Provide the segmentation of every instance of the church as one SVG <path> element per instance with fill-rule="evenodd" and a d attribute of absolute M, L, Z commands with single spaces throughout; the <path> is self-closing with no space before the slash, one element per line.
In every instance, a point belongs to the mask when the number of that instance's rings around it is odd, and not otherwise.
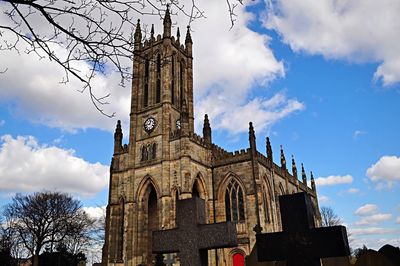
<path fill-rule="evenodd" d="M 154 259 L 152 252 L 152 231 L 157 230 L 170 229 L 175 227 L 176 202 L 181 199 L 199 197 L 205 200 L 207 223 L 230 221 L 236 222 L 238 243 L 237 247 L 209 251 L 209 266 L 244 266 L 244 258 L 251 253 L 255 245 L 255 231 L 270 232 L 281 231 L 281 225 L 278 196 L 300 192 L 307 192 L 311 197 L 317 225 L 321 223 L 314 179 L 311 172 L 309 184 L 303 165 L 301 167 L 301 180 L 298 179 L 297 169 L 293 156 L 291 160 L 291 173 L 289 173 L 284 152 L 281 146 L 279 165 L 273 162 L 273 153 L 269 138 L 265 142 L 265 154 L 258 150 L 253 125 L 249 123 L 249 144 L 247 148 L 232 152 L 226 150 L 212 142 L 212 129 L 207 115 L 205 115 L 202 136 L 198 135 L 194 132 L 193 74 L 193 59 L 192 54 L 193 44 L 189 26 L 183 41 L 178 28 L 176 37 L 171 35 L 172 22 L 168 7 L 163 22 L 163 34 L 155 36 L 153 26 L 149 38 L 143 41 L 139 20 L 134 35 L 134 51 L 129 134 L 128 144 L 123 145 L 123 134 L 119 120 L 114 135 L 114 150 L 110 170 L 109 195 L 106 216 L 106 227 L 102 261 L 103 265 L 124 266 L 153 265 Z M 166 256 L 171 261 L 169 265 L 179 265 L 179 253 Z"/>

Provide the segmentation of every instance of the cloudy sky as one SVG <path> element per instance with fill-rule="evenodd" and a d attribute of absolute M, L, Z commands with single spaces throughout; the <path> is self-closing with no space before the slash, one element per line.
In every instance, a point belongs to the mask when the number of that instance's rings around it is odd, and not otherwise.
<path fill-rule="evenodd" d="M 199 134 L 203 115 L 207 112 L 211 119 L 214 141 L 229 151 L 248 147 L 247 138 L 248 122 L 252 121 L 255 126 L 259 151 L 264 152 L 265 136 L 270 136 L 274 152 L 275 162 L 279 162 L 279 145 L 283 145 L 287 160 L 294 154 L 297 165 L 304 163 L 307 172 L 312 171 L 316 177 L 320 206 L 331 206 L 352 233 L 351 245 L 355 248 L 364 245 L 377 249 L 384 243 L 400 244 L 400 142 L 398 138 L 400 106 L 400 24 L 400 1 L 384 0 L 377 4 L 373 0 L 269 1 L 253 1 L 236 9 L 236 25 L 231 29 L 225 1 L 205 0 L 197 3 L 205 12 L 207 19 L 200 19 L 192 23 L 194 49 L 194 78 L 196 127 Z M 95 91 L 100 95 L 112 92 L 105 111 L 116 112 L 116 117 L 111 119 L 101 115 L 92 105 L 87 94 L 78 92 L 82 85 L 76 80 L 60 85 L 64 72 L 47 59 L 38 60 L 35 54 L 25 54 L 22 49 L 20 54 L 13 51 L 0 51 L 0 71 L 7 69 L 6 73 L 0 75 L 0 205 L 5 205 L 16 192 L 28 193 L 45 189 L 65 191 L 78 197 L 92 214 L 98 215 L 99 208 L 107 204 L 108 171 L 112 153 L 114 127 L 117 119 L 121 119 L 126 131 L 130 100 L 130 88 L 118 86 L 118 74 L 112 73 L 95 79 Z M 156 34 L 161 32 L 161 22 L 156 18 L 143 17 L 142 21 L 155 23 Z M 185 17 L 172 16 L 178 27 L 185 28 L 187 22 Z M 7 23 L 7 18 L 0 14 L 0 23 Z M 0 42 L 13 37 L 4 33 Z M 61 47 L 53 47 L 61 53 L 66 51 Z"/>

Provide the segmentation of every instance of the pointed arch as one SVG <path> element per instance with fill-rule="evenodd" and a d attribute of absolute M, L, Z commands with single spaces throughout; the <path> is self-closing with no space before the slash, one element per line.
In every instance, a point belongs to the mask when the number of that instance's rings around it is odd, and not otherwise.
<path fill-rule="evenodd" d="M 160 194 L 161 196 L 161 191 L 157 184 L 152 177 L 153 176 L 147 175 L 145 175 L 139 184 L 136 192 L 135 199 L 138 202 L 143 202 L 148 191 L 149 184 L 150 186 L 151 184 L 154 188 L 157 195 L 157 197 L 158 199 Z"/>
<path fill-rule="evenodd" d="M 197 177 L 193 180 L 192 187 L 192 195 L 197 194 L 198 197 L 204 199 L 205 201 L 208 197 L 205 180 L 204 179 L 201 173 L 200 172 L 195 176 Z"/>
<path fill-rule="evenodd" d="M 179 86 L 180 102 L 180 106 L 183 106 L 183 102 L 185 99 L 185 65 L 183 60 L 181 60 L 179 64 Z"/>
<path fill-rule="evenodd" d="M 150 73 L 150 62 L 148 58 L 145 59 L 144 70 L 144 80 L 143 85 L 144 83 L 143 92 L 143 107 L 147 107 L 149 103 L 149 89 L 150 77 L 149 79 Z"/>
<path fill-rule="evenodd" d="M 175 52 L 172 56 L 171 63 L 171 102 L 173 106 L 175 103 L 175 75 L 176 69 L 175 71 L 176 65 L 176 55 Z"/>
<path fill-rule="evenodd" d="M 118 212 L 119 216 L 117 219 L 117 234 L 116 238 L 117 247 L 116 245 L 117 250 L 116 253 L 118 262 L 123 260 L 123 248 L 124 240 L 125 214 L 125 199 L 122 195 L 119 200 L 118 208 Z"/>
<path fill-rule="evenodd" d="M 279 195 L 285 195 L 286 193 L 284 188 L 281 182 L 279 184 Z"/>
<path fill-rule="evenodd" d="M 161 99 L 161 57 L 160 53 L 157 53 L 156 58 L 156 103 L 160 103 Z"/>
<path fill-rule="evenodd" d="M 234 221 L 241 222 L 245 221 L 246 217 L 245 198 L 246 192 L 245 194 L 244 186 L 240 178 L 236 175 L 232 173 L 228 173 L 225 179 L 221 184 L 219 188 L 218 195 L 219 201 L 222 202 L 225 212 L 225 217 L 227 221 Z"/>
<path fill-rule="evenodd" d="M 262 186 L 262 202 L 264 211 L 264 215 L 265 223 L 271 223 L 273 219 L 272 210 L 272 200 L 273 202 L 272 194 L 273 196 L 271 186 L 266 175 L 263 177 Z"/>

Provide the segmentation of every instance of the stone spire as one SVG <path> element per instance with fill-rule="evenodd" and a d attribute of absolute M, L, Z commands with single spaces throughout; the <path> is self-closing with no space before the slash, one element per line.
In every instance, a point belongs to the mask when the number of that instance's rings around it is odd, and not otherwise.
<path fill-rule="evenodd" d="M 142 38 L 142 36 L 140 24 L 140 19 L 138 19 L 134 35 L 134 49 L 136 50 L 140 49 Z"/>
<path fill-rule="evenodd" d="M 314 176 L 313 177 L 313 172 L 312 171 L 310 172 L 311 178 L 311 187 L 314 192 L 316 190 Z"/>
<path fill-rule="evenodd" d="M 172 21 L 170 15 L 169 4 L 167 4 L 167 9 L 166 9 L 163 23 L 164 29 L 163 37 L 166 38 L 170 38 L 171 36 L 171 31 Z"/>
<path fill-rule="evenodd" d="M 273 160 L 273 154 L 271 145 L 269 137 L 267 137 L 266 140 L 266 150 L 267 158 L 269 158 L 272 162 Z"/>
<path fill-rule="evenodd" d="M 298 177 L 297 169 L 295 161 L 293 154 L 292 157 L 292 172 L 293 176 L 297 181 Z"/>
<path fill-rule="evenodd" d="M 302 182 L 305 183 L 303 184 L 307 186 L 307 179 L 303 163 L 301 164 L 302 170 Z"/>
<path fill-rule="evenodd" d="M 187 26 L 187 31 L 185 41 L 186 50 L 187 54 L 191 56 L 192 54 L 192 44 L 193 44 L 190 32 L 190 26 Z"/>
<path fill-rule="evenodd" d="M 150 40 L 153 41 L 155 40 L 154 35 L 154 24 L 152 24 L 151 29 L 151 33 L 150 31 L 151 37 L 150 35 Z"/>
<path fill-rule="evenodd" d="M 208 116 L 209 115 L 205 114 L 203 128 L 203 137 L 206 143 L 210 145 L 211 145 L 212 141 L 211 134 L 211 131 L 212 133 L 209 121 Z"/>
<path fill-rule="evenodd" d="M 122 151 L 122 143 L 123 135 L 121 125 L 121 121 L 119 120 L 118 119 L 114 135 L 114 154 L 116 154 Z"/>
<path fill-rule="evenodd" d="M 255 150 L 256 150 L 256 139 L 254 130 L 252 122 L 250 122 L 249 125 L 249 135 L 250 149 Z"/>
<path fill-rule="evenodd" d="M 281 164 L 281 168 L 285 169 L 285 170 L 287 169 L 286 165 L 286 161 L 283 149 L 283 147 L 281 144 L 280 149 L 280 154 Z"/>
<path fill-rule="evenodd" d="M 177 31 L 177 40 L 176 40 L 179 45 L 180 42 L 180 30 L 178 26 Z"/>

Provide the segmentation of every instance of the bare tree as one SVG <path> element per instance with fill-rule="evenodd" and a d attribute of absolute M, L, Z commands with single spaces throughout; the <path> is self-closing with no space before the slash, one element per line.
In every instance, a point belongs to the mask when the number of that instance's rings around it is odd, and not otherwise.
<path fill-rule="evenodd" d="M 322 206 L 320 210 L 322 221 L 322 226 L 325 227 L 339 225 L 343 224 L 341 220 L 333 210 L 331 207 L 326 207 Z"/>
<path fill-rule="evenodd" d="M 60 66 L 65 72 L 65 77 L 61 82 L 68 82 L 71 76 L 84 83 L 82 91 L 89 90 L 89 94 L 94 105 L 99 111 L 108 116 L 113 116 L 113 114 L 106 114 L 101 106 L 107 103 L 107 95 L 98 96 L 93 93 L 92 81 L 96 74 L 109 72 L 110 70 L 119 72 L 122 86 L 131 77 L 131 62 L 133 50 L 133 33 L 136 26 L 136 18 L 140 15 L 156 16 L 163 17 L 168 3 L 175 15 L 187 16 L 189 25 L 194 20 L 205 16 L 203 11 L 197 7 L 195 0 L 186 1 L 172 0 L 167 1 L 151 0 L 79 0 L 75 1 L 65 0 L 1 0 L 0 8 L 7 19 L 0 24 L 0 50 L 15 50 L 19 51 L 21 42 L 27 44 L 26 53 L 34 53 L 40 58 L 48 58 Z M 233 26 L 236 16 L 234 10 L 243 0 L 226 0 L 228 7 L 229 16 Z M 84 68 L 80 62 L 87 63 Z M 8 69 L 1 69 L 1 73 Z"/>
<path fill-rule="evenodd" d="M 9 227 L 15 233 L 15 237 L 18 238 L 29 253 L 33 258 L 33 266 L 39 266 L 39 255 L 44 248 L 52 252 L 56 245 L 62 243 L 62 244 L 69 239 L 77 239 L 87 232 L 87 228 L 90 224 L 90 220 L 86 214 L 81 208 L 80 202 L 66 194 L 55 192 L 42 192 L 24 196 L 18 193 L 7 206 L 4 212 L 4 217 L 10 222 Z"/>

